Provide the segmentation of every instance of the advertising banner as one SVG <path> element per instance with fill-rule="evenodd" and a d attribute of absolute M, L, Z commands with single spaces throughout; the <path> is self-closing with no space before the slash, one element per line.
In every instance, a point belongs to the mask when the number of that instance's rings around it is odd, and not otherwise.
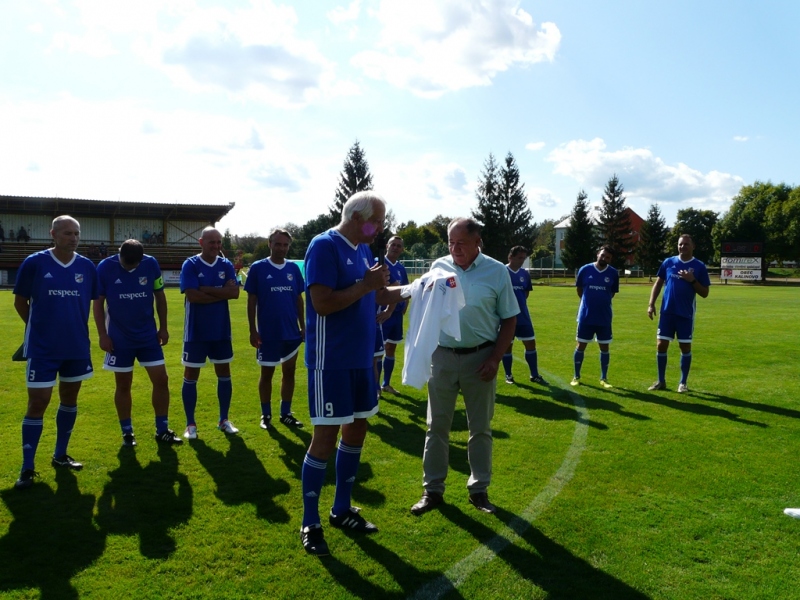
<path fill-rule="evenodd" d="M 760 269 L 749 270 L 745 269 L 725 269 L 724 267 L 721 271 L 721 279 L 744 280 L 749 280 L 754 281 L 761 280 L 762 278 Z"/>
<path fill-rule="evenodd" d="M 723 256 L 721 259 L 721 269 L 742 269 L 746 270 L 761 269 L 761 258 L 757 257 L 729 257 Z"/>

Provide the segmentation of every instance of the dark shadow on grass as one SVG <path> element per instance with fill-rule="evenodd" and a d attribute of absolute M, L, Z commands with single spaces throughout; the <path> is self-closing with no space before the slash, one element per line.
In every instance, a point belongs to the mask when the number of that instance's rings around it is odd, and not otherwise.
<path fill-rule="evenodd" d="M 374 599 L 383 598 L 406 598 L 438 573 L 428 573 L 421 571 L 402 559 L 399 555 L 381 545 L 375 535 L 370 536 L 347 532 L 343 532 L 359 546 L 366 556 L 382 565 L 391 575 L 395 581 L 401 588 L 402 592 L 393 592 L 379 587 L 369 581 L 353 568 L 335 558 L 337 540 L 330 535 L 326 538 L 330 545 L 333 540 L 331 548 L 332 555 L 321 560 L 321 562 L 335 580 L 354 597 Z M 451 598 L 463 598 L 457 591 Z M 325 592 L 320 589 L 320 597 L 325 596 Z"/>
<path fill-rule="evenodd" d="M 735 398 L 704 392 L 699 392 L 691 391 L 686 394 L 690 397 L 695 397 L 699 399 L 728 405 L 790 418 L 800 419 L 800 411 L 792 409 L 756 402 L 752 402 Z"/>
<path fill-rule="evenodd" d="M 553 400 L 574 406 L 574 401 L 570 396 L 573 394 L 577 394 L 583 399 L 585 407 L 590 413 L 595 410 L 612 412 L 631 419 L 642 421 L 650 420 L 650 417 L 628 410 L 628 408 L 612 399 L 616 394 L 617 388 L 607 389 L 597 386 L 588 386 L 584 384 L 569 389 L 551 388 L 551 396 Z M 584 390 L 589 390 L 598 391 L 609 396 L 609 398 L 600 398 L 584 394 Z M 542 388 L 532 388 L 533 392 Z M 601 429 L 607 429 L 606 425 L 602 425 Z M 593 422 L 588 422 L 589 426 L 593 426 Z"/>
<path fill-rule="evenodd" d="M 231 446 L 226 454 L 209 447 L 201 438 L 190 443 L 196 452 L 199 461 L 212 477 L 217 487 L 215 494 L 225 505 L 254 504 L 257 516 L 270 522 L 285 523 L 289 522 L 289 514 L 280 506 L 274 502 L 274 497 L 286 494 L 291 490 L 287 481 L 274 479 L 269 475 L 255 452 L 246 446 L 245 441 L 239 436 L 226 436 Z"/>
<path fill-rule="evenodd" d="M 764 428 L 769 428 L 767 424 L 742 418 L 733 412 L 692 401 L 692 396 L 688 394 L 679 394 L 670 391 L 646 392 L 619 387 L 615 388 L 628 397 L 643 402 L 660 405 L 665 407 L 705 416 L 723 418 L 743 424 Z M 677 395 L 681 400 L 673 397 Z"/>
<path fill-rule="evenodd" d="M 425 424 L 427 415 L 427 399 L 421 401 L 416 398 L 400 393 L 395 395 L 384 393 L 380 399 L 380 403 L 386 403 L 397 407 L 403 410 L 407 411 L 410 420 L 417 423 Z"/>
<path fill-rule="evenodd" d="M 95 498 L 92 494 L 81 494 L 78 488 L 76 475 L 69 470 L 57 469 L 56 474 L 56 492 L 43 483 L 35 483 L 33 487 L 23 492 L 12 489 L 4 490 L 0 495 L 13 516 L 8 532 L 0 541 L 0 590 L 7 591 L 29 588 L 39 588 L 42 600 L 79 598 L 77 591 L 69 581 L 100 557 L 105 550 L 106 535 L 92 523 Z"/>
<path fill-rule="evenodd" d="M 110 481 L 106 484 L 98 501 L 98 511 L 96 522 L 106 534 L 139 535 L 140 551 L 144 557 L 154 559 L 168 559 L 177 548 L 176 540 L 170 534 L 170 529 L 182 523 L 187 523 L 192 515 L 193 492 L 187 476 L 178 471 L 178 458 L 174 447 L 160 444 L 158 448 L 159 461 L 152 461 L 144 468 L 139 464 L 134 448 L 122 447 L 118 454 L 120 466 L 109 473 Z"/>
<path fill-rule="evenodd" d="M 496 560 L 501 559 L 517 571 L 520 576 L 547 593 L 548 598 L 577 598 L 637 600 L 647 600 L 648 596 L 595 567 L 557 543 L 515 515 L 499 507 L 494 517 L 476 512 L 474 517 L 466 514 L 457 507 L 444 504 L 440 512 L 458 528 L 470 533 L 481 544 L 487 546 L 497 554 Z M 500 535 L 479 520 L 495 518 L 507 525 L 536 551 L 525 548 Z M 451 592 L 442 598 L 456 598 Z"/>
<path fill-rule="evenodd" d="M 512 408 L 521 414 L 549 421 L 579 421 L 579 415 L 575 410 L 573 401 L 566 392 L 561 393 L 554 391 L 552 399 L 558 402 L 562 402 L 569 406 L 562 406 L 552 401 L 542 400 L 537 398 L 523 397 L 516 395 L 502 394 L 498 393 L 496 397 L 496 403 Z M 608 426 L 600 422 L 589 420 L 586 425 L 599 430 L 607 430 Z M 587 404 L 589 399 L 582 396 Z"/>
<path fill-rule="evenodd" d="M 301 477 L 302 465 L 308 448 L 310 444 L 312 435 L 303 429 L 290 429 L 274 427 L 270 430 L 263 432 L 265 436 L 268 436 L 277 442 L 282 451 L 280 458 L 290 473 L 299 481 Z M 283 433 L 283 431 L 288 431 L 298 439 L 292 439 Z"/>

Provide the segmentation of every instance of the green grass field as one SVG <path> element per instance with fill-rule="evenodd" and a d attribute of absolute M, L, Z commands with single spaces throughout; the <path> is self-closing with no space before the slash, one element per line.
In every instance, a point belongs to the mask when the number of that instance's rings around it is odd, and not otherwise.
<path fill-rule="evenodd" d="M 609 390 L 600 389 L 597 345 L 587 348 L 582 387 L 570 389 L 577 298 L 573 287 L 536 287 L 530 298 L 542 370 L 551 387 L 528 385 L 521 344 L 515 343 L 515 387 L 499 382 L 495 420 L 494 477 L 489 496 L 500 507 L 496 516 L 479 513 L 467 503 L 466 424 L 463 409 L 455 417 L 446 505 L 417 519 L 408 510 L 421 494 L 421 458 L 425 425 L 425 393 L 398 385 L 401 395 L 386 397 L 372 422 L 353 499 L 382 530 L 372 537 L 357 537 L 326 527 L 333 556 L 321 560 L 304 554 L 298 536 L 301 515 L 300 470 L 311 429 L 292 431 L 278 423 L 273 434 L 259 429 L 258 370 L 248 345 L 244 298 L 232 303 L 235 340 L 233 419 L 242 434 L 228 438 L 215 429 L 217 414 L 213 369 L 205 369 L 199 381 L 198 441 L 173 449 L 156 448 L 146 374 L 137 368 L 134 385 L 134 419 L 139 447 L 123 450 L 113 402 L 113 375 L 99 368 L 103 360 L 95 342 L 95 377 L 84 384 L 70 453 L 86 465 L 80 473 L 57 472 L 48 465 L 55 437 L 55 402 L 48 411 L 36 466 L 42 477 L 27 493 L 12 490 L 21 463 L 20 424 L 25 409 L 24 364 L 8 360 L 21 341 L 23 328 L 14 311 L 12 293 L 0 292 L 1 357 L 0 406 L 0 593 L 9 598 L 250 598 L 675 598 L 800 598 L 800 522 L 782 515 L 783 507 L 800 505 L 800 484 L 795 460 L 800 444 L 797 349 L 800 288 L 713 285 L 709 298 L 699 302 L 689 395 L 677 395 L 678 348 L 671 346 L 667 392 L 647 392 L 655 376 L 655 326 L 646 316 L 648 285 L 624 285 L 616 301 Z M 172 341 L 166 348 L 173 397 L 171 426 L 182 432 L 180 345 L 183 312 L 180 294 L 168 290 Z M 294 412 L 307 423 L 304 368 L 299 366 Z M 323 488 L 322 511 L 331 505 L 333 485 Z"/>

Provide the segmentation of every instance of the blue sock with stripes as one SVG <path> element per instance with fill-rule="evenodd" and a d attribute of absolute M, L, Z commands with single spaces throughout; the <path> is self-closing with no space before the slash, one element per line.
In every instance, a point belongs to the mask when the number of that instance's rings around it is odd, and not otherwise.
<path fill-rule="evenodd" d="M 43 429 L 43 418 L 34 418 L 26 416 L 22 422 L 22 439 L 23 461 L 22 470 L 34 469 L 34 461 L 39 442 Z"/>
<path fill-rule="evenodd" d="M 506 377 L 512 376 L 512 371 L 513 357 L 512 353 L 507 353 L 502 356 L 502 362 L 504 369 Z"/>
<path fill-rule="evenodd" d="M 574 376 L 576 379 L 580 379 L 581 373 L 582 364 L 584 359 L 585 352 L 577 349 L 574 352 Z"/>
<path fill-rule="evenodd" d="M 362 447 L 354 447 L 346 444 L 340 440 L 336 460 L 336 488 L 334 502 L 331 511 L 334 515 L 341 515 L 349 511 L 351 504 L 352 489 L 356 478 L 356 475 L 360 462 Z"/>
<path fill-rule="evenodd" d="M 122 419 L 118 422 L 120 422 L 121 430 L 123 434 L 132 434 L 133 432 L 132 421 L 131 417 L 126 419 Z"/>
<path fill-rule="evenodd" d="M 54 456 L 59 457 L 67 454 L 67 447 L 76 421 L 77 413 L 77 406 L 66 406 L 60 403 L 56 416 L 56 426 L 57 430 L 56 441 Z"/>
<path fill-rule="evenodd" d="M 692 360 L 692 352 L 682 353 L 680 358 L 680 362 L 681 378 L 680 383 L 686 385 L 687 383 Z"/>
<path fill-rule="evenodd" d="M 526 361 L 529 367 L 530 371 L 532 377 L 539 377 L 538 366 L 538 357 L 537 350 L 532 350 L 530 351 L 526 351 L 524 355 Z"/>
<path fill-rule="evenodd" d="M 155 418 L 156 435 L 160 435 L 168 430 L 168 416 L 166 415 L 161 416 L 157 415 Z"/>
<path fill-rule="evenodd" d="M 316 458 L 307 453 L 303 462 L 301 473 L 304 512 L 303 514 L 302 527 L 316 525 L 320 525 L 319 506 L 319 499 L 326 473 L 327 462 Z"/>
<path fill-rule="evenodd" d="M 220 416 L 220 423 L 228 419 L 232 396 L 232 386 L 231 377 L 218 377 L 217 388 L 217 393 L 219 402 Z"/>
<path fill-rule="evenodd" d="M 391 378 L 395 364 L 395 358 L 386 356 L 383 361 L 384 374 L 383 381 L 383 385 L 386 386 L 390 385 Z"/>
<path fill-rule="evenodd" d="M 667 353 L 657 352 L 658 382 L 665 382 L 666 371 L 667 365 Z"/>
<path fill-rule="evenodd" d="M 197 402 L 197 380 L 189 380 L 184 378 L 182 389 L 182 399 L 186 416 L 187 426 L 195 424 L 195 410 Z"/>
<path fill-rule="evenodd" d="M 607 374 L 610 361 L 610 352 L 605 352 L 601 351 L 600 354 L 601 378 L 603 380 L 607 379 Z"/>

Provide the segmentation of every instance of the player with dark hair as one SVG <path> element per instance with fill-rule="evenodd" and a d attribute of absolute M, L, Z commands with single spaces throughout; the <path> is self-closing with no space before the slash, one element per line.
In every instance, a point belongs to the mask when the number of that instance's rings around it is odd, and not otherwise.
<path fill-rule="evenodd" d="M 666 259 L 659 268 L 656 281 L 651 291 L 648 309 L 648 317 L 652 320 L 656 314 L 655 303 L 662 288 L 664 288 L 657 333 L 657 358 L 658 380 L 649 387 L 650 391 L 666 389 L 666 381 L 667 353 L 670 341 L 677 336 L 681 353 L 680 362 L 681 377 L 677 390 L 681 394 L 689 391 L 687 385 L 692 356 L 691 349 L 696 308 L 696 296 L 708 297 L 710 284 L 710 279 L 705 264 L 693 257 L 695 245 L 690 234 L 682 234 L 678 240 L 678 255 Z"/>
<path fill-rule="evenodd" d="M 23 261 L 16 278 L 14 307 L 26 326 L 23 351 L 27 361 L 27 378 L 28 400 L 27 411 L 22 423 L 23 464 L 20 476 L 15 485 L 15 489 L 27 489 L 33 485 L 35 456 L 43 428 L 43 416 L 51 400 L 52 392 L 58 378 L 60 403 L 56 416 L 56 445 L 51 465 L 79 471 L 83 465 L 67 454 L 67 448 L 77 415 L 77 401 L 82 381 L 93 376 L 88 325 L 91 300 L 97 298 L 97 278 L 95 266 L 90 260 L 76 253 L 80 238 L 80 224 L 72 217 L 65 215 L 53 219 L 50 234 L 53 240 L 53 248 L 34 253 Z"/>
<path fill-rule="evenodd" d="M 603 246 L 598 250 L 596 262 L 582 266 L 576 275 L 576 289 L 580 302 L 577 318 L 576 348 L 574 352 L 574 376 L 570 385 L 575 386 L 580 384 L 582 365 L 587 344 L 596 338 L 600 349 L 600 385 L 607 389 L 614 387 L 607 381 L 607 376 L 610 359 L 609 346 L 612 340 L 612 300 L 615 294 L 619 292 L 619 272 L 610 265 L 615 253 L 611 246 Z"/>
<path fill-rule="evenodd" d="M 183 264 L 180 275 L 180 291 L 185 294 L 185 313 L 182 363 L 185 367 L 182 395 L 187 424 L 184 437 L 191 440 L 197 438 L 195 411 L 197 400 L 197 381 L 207 358 L 213 364 L 217 378 L 217 393 L 219 405 L 219 419 L 218 428 L 225 433 L 235 434 L 239 431 L 228 418 L 232 395 L 232 389 L 230 365 L 233 359 L 230 315 L 228 301 L 238 299 L 239 289 L 233 264 L 222 255 L 222 236 L 215 227 L 206 227 L 198 240 L 202 249 L 200 254 L 188 258 Z"/>
<path fill-rule="evenodd" d="M 530 369 L 530 381 L 543 385 L 547 385 L 546 381 L 538 372 L 538 358 L 535 337 L 535 332 L 527 305 L 527 299 L 532 288 L 532 282 L 529 274 L 522 266 L 528 255 L 527 249 L 519 245 L 511 248 L 508 257 L 507 269 L 511 278 L 514 293 L 520 309 L 516 323 L 515 337 L 521 341 L 525 348 L 525 359 Z M 513 338 L 502 358 L 506 383 L 515 384 L 512 373 L 513 353 Z"/>
<path fill-rule="evenodd" d="M 155 257 L 144 254 L 143 246 L 138 240 L 130 239 L 123 242 L 117 255 L 104 259 L 97 267 L 99 296 L 93 303 L 94 320 L 98 331 L 100 348 L 106 352 L 103 368 L 114 373 L 116 386 L 114 400 L 125 446 L 137 446 L 131 417 L 133 369 L 135 360 L 145 369 L 152 384 L 151 402 L 155 413 L 155 438 L 158 443 L 179 444 L 183 442 L 168 426 L 168 417 L 170 397 L 168 379 L 162 347 L 168 343 L 167 302 L 160 267 Z M 155 312 L 158 316 L 159 328 L 155 325 Z"/>
<path fill-rule="evenodd" d="M 409 305 L 409 301 L 403 301 L 394 305 L 390 305 L 386 308 L 391 311 L 387 318 L 382 322 L 380 327 L 383 337 L 385 355 L 383 359 L 383 379 L 381 390 L 388 393 L 397 394 L 396 390 L 391 385 L 391 379 L 395 364 L 395 355 L 397 346 L 403 339 L 403 320 Z M 404 241 L 398 236 L 394 236 L 388 239 L 385 263 L 389 271 L 390 285 L 407 285 L 409 280 L 404 266 L 398 261 L 404 250 Z"/>
<path fill-rule="evenodd" d="M 303 424 L 290 412 L 295 385 L 295 375 L 298 352 L 305 333 L 303 299 L 304 281 L 301 271 L 295 263 L 285 260 L 293 238 L 287 230 L 275 229 L 270 233 L 269 240 L 270 256 L 253 263 L 248 273 L 244 288 L 248 295 L 247 312 L 250 331 L 250 343 L 256 350 L 256 359 L 260 367 L 260 377 L 258 387 L 261 406 L 261 429 L 272 429 L 271 418 L 272 381 L 276 366 L 280 365 L 282 370 L 281 391 L 280 422 L 290 427 L 302 428 Z"/>

